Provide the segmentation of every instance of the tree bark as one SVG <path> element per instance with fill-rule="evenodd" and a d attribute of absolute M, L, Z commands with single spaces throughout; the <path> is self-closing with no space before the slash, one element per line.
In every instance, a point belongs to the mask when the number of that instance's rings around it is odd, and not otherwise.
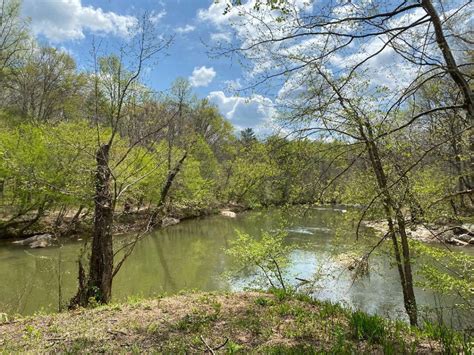
<path fill-rule="evenodd" d="M 111 296 L 113 275 L 113 254 L 112 233 L 111 229 L 113 221 L 113 215 L 114 207 L 112 194 L 110 190 L 110 183 L 111 175 L 109 167 L 109 157 L 110 145 L 104 144 L 98 148 L 96 155 L 96 182 L 94 202 L 95 206 L 94 215 L 94 226 L 92 240 L 92 246 L 87 281 L 80 282 L 78 293 L 71 301 L 71 305 L 76 305 L 85 306 L 89 303 L 91 298 L 100 303 L 107 303 L 111 300 Z M 80 266 L 79 274 L 84 273 Z"/>
<path fill-rule="evenodd" d="M 470 121 L 472 122 L 474 115 L 474 102 L 473 93 L 469 85 L 461 71 L 460 71 L 452 52 L 443 32 L 442 23 L 436 10 L 431 1 L 432 0 L 422 0 L 421 3 L 424 10 L 430 16 L 435 33 L 437 44 L 443 55 L 447 67 L 447 71 L 462 93 Z"/>
<path fill-rule="evenodd" d="M 467 118 L 471 126 L 474 126 L 474 95 L 468 82 L 459 68 L 457 64 L 451 49 L 447 41 L 443 31 L 442 22 L 438 14 L 436 9 L 433 5 L 431 0 L 422 0 L 421 4 L 426 13 L 430 16 L 435 33 L 436 41 L 438 46 L 441 51 L 446 64 L 446 70 L 461 92 L 463 96 Z M 474 178 L 474 135 L 470 134 L 470 149 L 471 155 L 468 181 L 472 181 Z"/>
<path fill-rule="evenodd" d="M 96 178 L 96 186 L 94 224 L 94 231 L 89 269 L 88 286 L 88 298 L 93 297 L 100 303 L 108 303 L 111 298 L 113 263 L 113 250 L 111 229 L 113 221 L 113 201 L 110 186 L 109 154 L 110 147 L 106 144 L 99 147 L 96 156 L 97 167 Z"/>
<path fill-rule="evenodd" d="M 158 217 L 160 213 L 163 209 L 165 205 L 166 199 L 170 189 L 176 176 L 179 172 L 183 164 L 187 157 L 187 153 L 186 151 L 180 160 L 179 160 L 174 168 L 168 172 L 168 175 L 165 184 L 162 189 L 160 196 L 160 199 L 155 210 L 154 211 L 150 219 L 150 222 L 148 228 L 153 226 L 158 223 Z"/>

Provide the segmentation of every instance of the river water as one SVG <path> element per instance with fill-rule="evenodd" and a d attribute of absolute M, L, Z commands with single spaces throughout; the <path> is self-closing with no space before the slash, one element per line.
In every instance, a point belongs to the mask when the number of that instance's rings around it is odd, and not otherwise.
<path fill-rule="evenodd" d="M 389 255 L 383 252 L 375 254 L 370 258 L 370 276 L 353 282 L 351 274 L 335 255 L 342 252 L 367 250 L 378 241 L 370 231 L 365 231 L 359 241 L 355 242 L 354 225 L 347 217 L 350 213 L 342 208 L 315 208 L 308 210 L 289 210 L 274 209 L 241 213 L 235 218 L 214 216 L 184 221 L 177 225 L 155 231 L 140 241 L 114 281 L 113 292 L 114 301 L 126 300 L 129 296 L 150 297 L 165 294 L 174 294 L 184 290 L 214 291 L 219 290 L 238 290 L 250 285 L 251 275 L 246 275 L 230 280 L 225 274 L 233 267 L 233 261 L 224 251 L 236 236 L 236 229 L 257 236 L 264 230 L 274 230 L 284 224 L 289 233 L 287 240 L 294 248 L 290 256 L 290 265 L 287 271 L 290 282 L 297 282 L 294 278 L 319 279 L 312 291 L 314 297 L 343 303 L 347 306 L 393 318 L 405 318 L 398 275 Z M 29 315 L 39 311 L 57 311 L 60 297 L 65 304 L 72 296 L 76 288 L 77 272 L 76 259 L 83 242 L 76 241 L 67 243 L 60 248 L 56 247 L 34 250 L 4 242 L 0 246 L 0 313 Z M 431 293 L 416 289 L 419 306 L 432 306 L 440 300 Z M 453 303 L 457 300 L 443 299 L 443 303 Z"/>

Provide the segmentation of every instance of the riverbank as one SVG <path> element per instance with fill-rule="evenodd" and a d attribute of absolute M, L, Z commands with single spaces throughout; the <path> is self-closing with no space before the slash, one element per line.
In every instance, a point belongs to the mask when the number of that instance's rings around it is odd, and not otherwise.
<path fill-rule="evenodd" d="M 0 241 L 12 241 L 17 244 L 29 246 L 32 248 L 39 248 L 51 246 L 56 244 L 59 238 L 74 239 L 81 238 L 92 233 L 93 216 L 88 210 L 83 213 L 76 215 L 71 213 L 60 216 L 56 213 L 51 213 L 43 218 L 32 231 L 21 236 L 17 231 L 12 231 L 8 234 L 2 235 L 0 230 Z M 219 214 L 235 218 L 236 214 L 250 209 L 249 207 L 236 204 L 222 204 L 205 207 L 193 208 L 186 206 L 173 206 L 167 214 L 159 217 L 159 221 L 153 228 L 163 228 L 177 224 L 184 220 L 199 218 Z M 153 210 L 149 208 L 141 208 L 143 209 L 116 212 L 115 220 L 111 230 L 114 235 L 119 235 L 140 232 L 144 231 L 149 223 Z"/>
<path fill-rule="evenodd" d="M 156 299 L 130 301 L 126 303 L 98 307 L 94 309 L 82 309 L 50 315 L 39 315 L 0 323 L 0 352 L 102 352 L 158 352 L 173 353 L 182 352 L 201 353 L 205 352 L 230 353 L 236 351 L 262 353 L 285 353 L 293 351 L 344 353 L 379 353 L 383 352 L 400 353 L 408 352 L 423 353 L 440 352 L 442 345 L 435 336 L 411 328 L 400 322 L 395 323 L 359 312 L 351 312 L 337 305 L 312 300 L 304 296 L 287 296 L 277 293 L 273 294 L 254 292 L 220 294 L 196 293 Z"/>
<path fill-rule="evenodd" d="M 425 243 L 437 243 L 450 244 L 458 246 L 465 246 L 474 245 L 474 223 L 442 224 L 419 224 L 409 224 L 407 230 L 407 234 L 409 238 Z M 373 221 L 364 221 L 362 225 L 374 229 L 378 234 L 383 235 L 387 233 L 388 229 L 387 221 L 379 220 Z"/>

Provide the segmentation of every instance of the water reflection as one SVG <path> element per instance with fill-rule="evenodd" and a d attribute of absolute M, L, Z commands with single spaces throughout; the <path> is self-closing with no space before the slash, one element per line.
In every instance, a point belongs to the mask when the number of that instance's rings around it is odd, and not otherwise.
<path fill-rule="evenodd" d="M 289 232 L 288 242 L 297 247 L 290 256 L 291 266 L 287 273 L 292 281 L 296 277 L 309 279 L 316 275 L 320 278 L 314 293 L 315 297 L 341 302 L 349 306 L 392 317 L 404 316 L 401 293 L 397 272 L 387 261 L 387 255 L 373 255 L 370 278 L 354 282 L 344 266 L 333 257 L 336 253 L 366 248 L 376 241 L 373 237 L 367 236 L 355 244 L 352 224 L 346 221 L 347 213 L 342 209 L 335 210 L 322 208 L 307 211 L 295 210 L 287 211 L 275 210 L 242 213 L 235 219 L 218 216 L 186 221 L 156 232 L 140 241 L 115 280 L 113 294 L 115 300 L 121 300 L 133 295 L 148 297 L 164 293 L 171 294 L 184 290 L 196 289 L 205 291 L 239 289 L 245 286 L 250 279 L 244 276 L 232 284 L 222 276 L 232 265 L 232 261 L 224 252 L 235 235 L 235 228 L 253 235 L 259 235 L 261 230 L 275 230 L 285 221 L 292 221 L 286 227 Z M 40 310 L 55 311 L 58 306 L 59 248 L 31 250 L 5 243 L 0 248 L 0 312 L 30 314 Z M 74 242 L 61 247 L 61 274 L 63 299 L 67 301 L 74 293 L 76 286 L 76 261 L 81 244 Z M 433 295 L 417 289 L 418 301 L 420 305 L 433 303 Z"/>

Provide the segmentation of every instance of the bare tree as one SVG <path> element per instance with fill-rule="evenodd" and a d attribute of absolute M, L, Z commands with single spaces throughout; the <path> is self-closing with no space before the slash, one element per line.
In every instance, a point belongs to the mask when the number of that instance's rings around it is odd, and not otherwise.
<path fill-rule="evenodd" d="M 29 23 L 20 17 L 21 2 L 18 0 L 1 0 L 0 3 L 0 80 L 3 81 L 3 77 L 8 73 L 4 72 L 7 68 L 12 67 L 19 58 L 21 54 L 25 49 L 28 38 L 27 28 Z"/>
<path fill-rule="evenodd" d="M 84 86 L 84 81 L 81 75 L 76 74 L 76 66 L 74 61 L 68 54 L 49 47 L 38 47 L 33 45 L 19 63 L 10 70 L 10 79 L 5 83 L 7 99 L 10 107 L 15 108 L 24 117 L 36 122 L 44 122 L 48 120 L 64 120 L 68 118 L 67 106 L 74 99 L 78 100 L 79 94 Z"/>

